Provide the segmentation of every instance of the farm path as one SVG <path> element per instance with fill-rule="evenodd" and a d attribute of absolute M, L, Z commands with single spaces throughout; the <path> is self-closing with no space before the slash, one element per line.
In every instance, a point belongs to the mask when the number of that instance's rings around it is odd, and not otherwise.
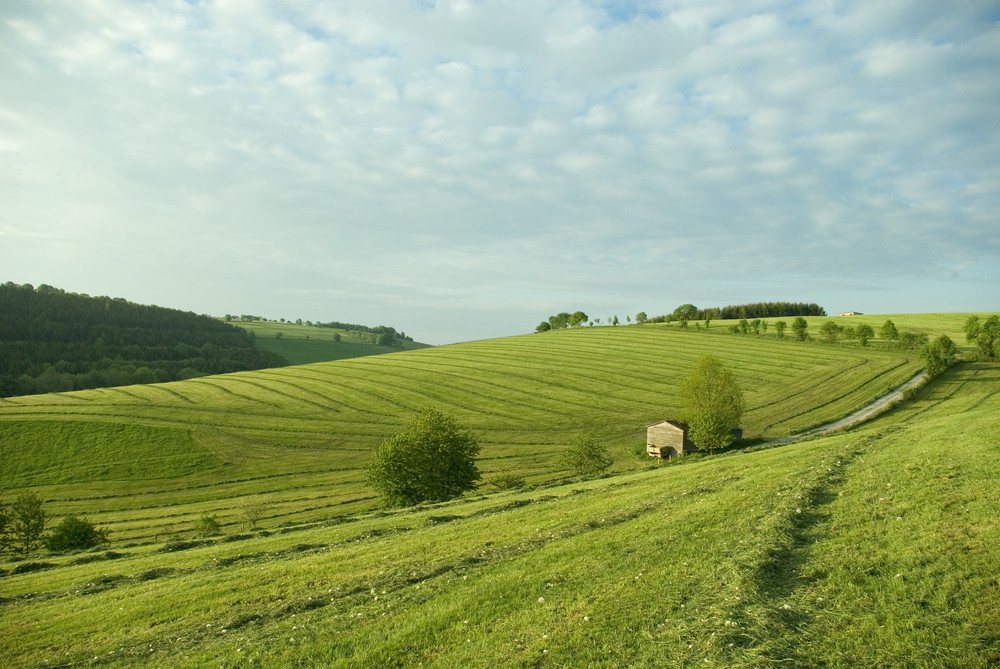
<path fill-rule="evenodd" d="M 926 379 L 926 371 L 921 371 L 904 384 L 877 399 L 868 405 L 836 421 L 793 435 L 768 442 L 770 444 L 781 444 L 790 443 L 850 428 L 878 416 L 894 404 L 902 400 L 907 390 L 918 387 Z"/>

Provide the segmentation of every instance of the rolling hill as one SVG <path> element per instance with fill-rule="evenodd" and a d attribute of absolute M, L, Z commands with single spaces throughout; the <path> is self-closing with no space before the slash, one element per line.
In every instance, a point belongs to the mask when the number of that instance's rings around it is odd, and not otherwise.
<path fill-rule="evenodd" d="M 399 338 L 393 347 L 372 343 L 370 334 L 348 330 L 285 322 L 263 321 L 239 321 L 236 325 L 254 334 L 256 347 L 281 356 L 293 365 L 321 362 L 425 348 L 430 345 Z"/>
<path fill-rule="evenodd" d="M 288 365 L 281 356 L 254 347 L 253 335 L 213 318 L 179 310 L 132 303 L 122 298 L 98 297 L 67 292 L 47 285 L 35 286 L 5 282 L 0 288 L 0 397 L 183 379 L 204 375 Z"/>
<path fill-rule="evenodd" d="M 617 472 L 646 467 L 645 426 L 677 412 L 676 383 L 702 354 L 712 352 L 735 371 L 747 394 L 746 437 L 784 436 L 847 414 L 910 378 L 922 365 L 914 355 L 653 327 L 633 327 L 568 330 L 294 367 L 239 373 L 160 384 L 0 399 L 0 439 L 6 456 L 1 480 L 7 488 L 34 487 L 47 496 L 53 514 L 86 513 L 111 530 L 118 542 L 142 543 L 189 530 L 203 514 L 214 514 L 229 528 L 236 522 L 236 502 L 247 495 L 268 495 L 271 501 L 268 523 L 305 522 L 373 508 L 375 502 L 361 471 L 373 446 L 396 431 L 415 412 L 428 406 L 454 415 L 482 444 L 480 467 L 487 479 L 496 472 L 519 473 L 535 484 L 561 478 L 560 453 L 573 436 L 587 432 L 615 450 Z"/>
<path fill-rule="evenodd" d="M 1000 661 L 998 491 L 1000 427 L 1000 365 L 964 362 L 922 391 L 915 399 L 857 431 L 778 447 L 750 449 L 586 481 L 557 482 L 400 511 L 359 513 L 286 528 L 271 518 L 268 532 L 236 534 L 185 544 L 144 545 L 49 559 L 0 578 L 0 664 L 11 666 L 440 666 L 444 667 L 631 666 L 838 666 L 989 667 Z M 373 412 L 390 392 L 374 382 L 389 377 L 404 406 L 427 400 L 399 379 L 408 368 L 410 383 L 435 369 L 433 388 L 470 422 L 480 416 L 467 398 L 472 366 L 492 385 L 513 379 L 472 363 L 504 350 L 514 379 L 553 376 L 549 392 L 538 391 L 539 416 L 499 390 L 488 419 L 497 423 L 516 410 L 539 432 L 538 445 L 560 433 L 547 424 L 562 414 L 565 433 L 581 391 L 596 403 L 597 428 L 626 451 L 633 435 L 618 434 L 611 424 L 669 408 L 645 393 L 652 370 L 662 376 L 682 370 L 707 342 L 697 334 L 625 329 L 521 339 L 374 358 L 339 375 L 337 389 L 355 383 L 351 402 L 360 403 L 361 378 L 383 391 L 368 404 Z M 860 373 L 869 363 L 895 370 L 900 360 L 805 345 L 730 348 L 725 338 L 710 337 L 751 387 L 755 431 L 769 434 L 838 410 L 781 401 L 826 379 L 841 390 L 886 382 L 894 371 Z M 3 421 L 38 421 L 38 430 L 60 423 L 58 408 L 80 410 L 73 420 L 99 426 L 117 414 L 158 429 L 140 400 L 104 396 L 102 410 L 86 396 L 33 398 L 0 410 Z M 225 497 L 240 485 L 234 479 L 220 485 L 203 478 L 205 488 L 175 489 L 176 501 Z M 250 395 L 244 374 L 214 380 L 213 396 Z M 312 452 L 305 437 L 298 448 L 261 442 L 259 456 Z M 639 406 L 635 413 L 623 413 L 613 390 L 624 384 Z M 515 444 L 505 456 L 509 467 L 532 462 Z M 219 416 L 205 410 L 186 419 L 214 417 L 212 429 L 232 430 Z M 191 399 L 199 384 L 176 384 L 169 389 Z M 313 488 L 298 488 L 298 507 L 306 510 Z M 787 417 L 779 423 L 761 417 L 770 405 Z M 163 523 L 153 502 L 145 523 Z M 304 370 L 332 374 L 341 363 Z M 298 479 L 275 476 L 275 484 L 293 487 Z M 175 430 L 185 414 L 168 414 Z M 277 426 L 266 425 L 260 434 L 278 435 Z M 70 488 L 43 487 L 49 497 Z M 632 362 L 615 364 L 625 350 Z"/>

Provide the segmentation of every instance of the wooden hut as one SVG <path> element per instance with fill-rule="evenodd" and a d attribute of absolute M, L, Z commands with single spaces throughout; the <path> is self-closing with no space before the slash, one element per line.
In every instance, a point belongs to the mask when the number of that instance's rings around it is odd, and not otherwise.
<path fill-rule="evenodd" d="M 665 420 L 647 427 L 647 453 L 652 457 L 660 458 L 665 457 L 670 458 L 684 454 L 689 451 L 693 450 L 693 445 L 687 438 L 688 425 L 677 421 Z"/>

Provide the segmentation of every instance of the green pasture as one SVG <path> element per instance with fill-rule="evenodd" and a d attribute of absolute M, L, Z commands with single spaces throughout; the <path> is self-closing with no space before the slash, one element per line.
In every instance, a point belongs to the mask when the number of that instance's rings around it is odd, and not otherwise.
<path fill-rule="evenodd" d="M 844 327 L 857 327 L 862 324 L 870 325 L 875 332 L 875 337 L 870 341 L 869 347 L 886 346 L 891 343 L 881 339 L 880 330 L 887 320 L 891 320 L 900 333 L 907 331 L 933 338 L 943 334 L 948 336 L 963 351 L 973 351 L 975 347 L 966 343 L 965 335 L 962 328 L 969 316 L 978 315 L 983 319 L 993 314 L 989 312 L 971 313 L 923 314 L 865 314 L 850 316 L 812 316 L 804 317 L 809 325 L 807 332 L 811 338 L 821 339 L 820 329 L 825 322 L 832 321 Z M 794 338 L 791 326 L 796 317 L 762 318 L 769 326 L 764 336 L 775 336 L 773 325 L 778 321 L 786 322 L 785 338 Z M 714 320 L 709 323 L 709 331 L 723 333 L 740 320 Z M 690 321 L 688 327 L 704 327 L 704 321 Z M 665 326 L 677 328 L 681 325 L 676 322 Z M 842 342 L 841 345 L 850 345 L 850 342 Z"/>
<path fill-rule="evenodd" d="M 429 346 L 416 342 L 404 341 L 400 347 L 380 346 L 369 342 L 367 338 L 351 331 L 296 324 L 267 321 L 232 322 L 237 326 L 254 333 L 256 346 L 260 349 L 269 351 L 281 355 L 293 365 L 299 365 L 395 352 L 406 350 L 417 350 Z M 341 339 L 336 341 L 335 336 L 339 334 Z"/>
<path fill-rule="evenodd" d="M 705 332 L 635 326 L 568 330 L 292 367 L 193 379 L 184 381 L 0 400 L 0 444 L 13 464 L 0 473 L 2 484 L 11 490 L 31 486 L 45 497 L 54 517 L 84 512 L 109 530 L 118 545 L 156 541 L 168 534 L 189 535 L 202 515 L 215 515 L 229 532 L 238 526 L 236 506 L 243 496 L 267 496 L 270 503 L 265 526 L 312 521 L 373 508 L 376 501 L 362 478 L 371 449 L 425 407 L 454 415 L 482 444 L 480 467 L 486 479 L 497 473 L 516 473 L 537 484 L 565 476 L 559 459 L 567 443 L 580 434 L 592 435 L 614 451 L 617 472 L 650 466 L 645 450 L 645 426 L 679 413 L 676 385 L 702 354 L 713 353 L 734 370 L 748 397 L 743 431 L 748 438 L 785 436 L 845 415 L 908 380 L 922 365 L 914 354 L 836 347 L 752 337 L 713 336 Z"/>
<path fill-rule="evenodd" d="M 64 556 L 37 556 L 33 571 L 0 575 L 0 666 L 208 666 L 680 667 L 990 667 L 1000 661 L 1000 525 L 996 523 L 1000 469 L 1000 364 L 963 363 L 921 391 L 916 398 L 857 431 L 783 446 L 761 447 L 625 472 L 594 480 L 539 483 L 527 490 L 479 495 L 409 510 L 368 512 L 260 532 L 228 535 L 186 545 L 154 544 Z M 637 356 L 630 366 L 643 371 L 668 350 L 658 374 L 683 368 L 697 352 L 697 334 L 671 335 L 654 329 L 622 328 L 613 335 L 570 334 L 506 341 L 519 352 L 505 359 L 521 378 L 543 366 L 529 351 L 561 363 L 543 367 L 560 388 L 592 388 L 610 372 L 634 379 L 589 348 L 630 347 Z M 779 374 L 783 366 L 821 367 L 815 346 L 767 348 L 777 384 L 792 384 L 809 371 Z M 473 385 L 460 371 L 465 364 L 499 386 L 504 378 L 472 362 L 498 343 L 446 348 L 449 371 Z M 393 380 L 445 362 L 422 354 L 379 357 L 393 361 Z M 434 391 L 450 398 L 457 382 L 438 371 Z M 565 362 L 571 350 L 598 367 L 585 373 Z M 515 410 L 497 402 L 491 414 L 497 422 Z M 174 385 L 177 393 L 216 392 L 203 386 Z M 753 404 L 760 412 L 763 400 L 776 394 L 757 388 Z M 737 349 L 715 347 L 732 362 L 742 359 Z M 552 391 L 553 399 L 583 401 L 574 393 Z M 337 379 L 365 378 L 362 364 Z M 666 337 L 652 349 L 641 344 L 653 335 Z M 741 366 L 744 381 L 757 378 Z M 400 403 L 416 401 L 399 392 Z"/>

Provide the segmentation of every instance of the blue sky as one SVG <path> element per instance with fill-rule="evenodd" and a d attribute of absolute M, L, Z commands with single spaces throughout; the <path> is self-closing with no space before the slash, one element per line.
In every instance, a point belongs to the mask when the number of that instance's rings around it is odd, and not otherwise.
<path fill-rule="evenodd" d="M 527 332 L 553 312 L 582 310 L 594 317 L 668 313 L 681 303 L 709 306 L 776 300 L 819 302 L 831 312 L 998 311 L 1000 298 L 1000 4 L 996 2 L 471 2 L 258 2 L 250 1 L 44 2 L 0 4 L 0 281 L 41 284 L 216 315 L 228 313 L 391 325 L 434 344 Z"/>

